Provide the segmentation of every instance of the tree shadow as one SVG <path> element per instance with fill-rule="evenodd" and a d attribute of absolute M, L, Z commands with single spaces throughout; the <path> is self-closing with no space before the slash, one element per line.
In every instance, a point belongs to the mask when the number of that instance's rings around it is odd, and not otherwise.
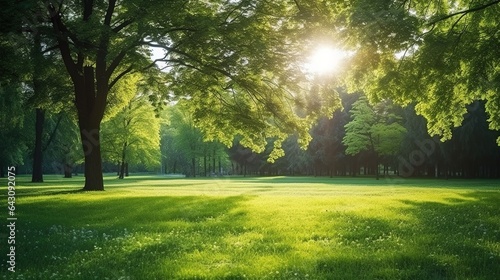
<path fill-rule="evenodd" d="M 407 219 L 399 220 L 381 219 L 351 215 L 336 218 L 343 226 L 334 227 L 344 245 L 336 248 L 342 252 L 318 259 L 316 266 L 318 273 L 328 279 L 500 279 L 500 203 L 500 191 L 476 191 L 464 194 L 462 199 L 453 198 L 443 202 L 422 202 L 407 200 L 401 201 L 407 206 L 399 210 Z"/>
<path fill-rule="evenodd" d="M 248 198 L 240 196 L 224 197 L 185 196 L 174 197 L 162 196 L 138 197 L 108 197 L 97 199 L 90 197 L 84 200 L 65 199 L 55 195 L 53 199 L 39 200 L 23 203 L 19 210 L 17 224 L 18 232 L 16 254 L 21 257 L 16 265 L 20 274 L 27 278 L 44 279 L 93 279 L 98 276 L 113 279 L 124 277 L 132 279 L 162 279 L 167 275 L 175 275 L 177 271 L 183 269 L 183 264 L 177 261 L 194 252 L 206 250 L 221 240 L 224 236 L 244 232 L 245 212 L 240 209 L 240 204 Z"/>

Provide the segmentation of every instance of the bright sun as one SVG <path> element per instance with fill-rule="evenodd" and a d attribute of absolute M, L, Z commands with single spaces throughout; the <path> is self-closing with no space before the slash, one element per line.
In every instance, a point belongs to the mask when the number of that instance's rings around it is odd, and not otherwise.
<path fill-rule="evenodd" d="M 341 50 L 326 46 L 321 46 L 316 48 L 309 57 L 305 65 L 306 70 L 311 74 L 322 75 L 334 73 L 340 69 L 344 60 L 347 58 L 348 54 L 347 52 Z"/>

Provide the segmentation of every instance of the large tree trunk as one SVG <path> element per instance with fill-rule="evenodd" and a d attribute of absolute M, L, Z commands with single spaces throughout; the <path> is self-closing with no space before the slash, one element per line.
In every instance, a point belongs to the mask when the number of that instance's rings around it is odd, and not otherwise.
<path fill-rule="evenodd" d="M 36 110 L 35 133 L 35 144 L 33 154 L 33 162 L 32 181 L 33 183 L 38 182 L 43 182 L 43 152 L 42 143 L 43 129 L 45 118 L 45 113 L 43 109 L 37 108 Z"/>
<path fill-rule="evenodd" d="M 80 125 L 80 133 L 84 152 L 85 168 L 85 183 L 83 189 L 89 191 L 95 191 L 104 190 L 102 168 L 102 164 L 100 144 L 100 129 L 99 125 L 94 125 L 84 126 Z"/>
<path fill-rule="evenodd" d="M 104 190 L 102 168 L 102 164 L 100 140 L 100 125 L 105 107 L 105 103 L 96 99 L 96 83 L 94 77 L 94 69 L 90 66 L 85 66 L 81 83 L 75 83 L 76 101 L 78 112 L 80 134 L 84 153 L 85 165 L 85 182 L 83 190 L 92 191 L 97 191 Z"/>
<path fill-rule="evenodd" d="M 45 119 L 45 111 L 40 108 L 36 108 L 35 113 L 35 143 L 33 153 L 33 159 L 32 182 L 43 182 L 43 153 L 42 142 L 43 130 Z M 41 52 L 41 43 L 40 32 L 34 32 L 34 41 L 32 50 L 33 64 L 32 74 L 33 88 L 35 96 L 39 96 L 44 94 L 42 88 L 43 78 L 41 75 L 41 71 L 43 71 L 43 56 Z"/>

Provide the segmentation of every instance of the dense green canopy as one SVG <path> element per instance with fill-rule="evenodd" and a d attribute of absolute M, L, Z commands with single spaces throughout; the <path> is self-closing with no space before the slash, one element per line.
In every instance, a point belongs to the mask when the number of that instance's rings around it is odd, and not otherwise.
<path fill-rule="evenodd" d="M 416 111 L 427 119 L 428 130 L 433 135 L 440 135 L 443 140 L 451 138 L 452 128 L 460 126 L 467 111 L 466 106 L 476 100 L 485 100 L 490 129 L 500 129 L 500 50 L 498 46 L 500 35 L 498 27 L 500 23 L 500 1 L 483 0 L 479 1 L 419 1 L 385 0 L 380 1 L 358 0 L 356 1 L 329 1 L 323 3 L 326 7 L 315 13 L 322 16 L 314 17 L 336 31 L 335 37 L 348 49 L 354 52 L 346 78 L 346 82 L 352 90 L 362 90 L 373 100 L 390 99 L 401 104 L 416 103 Z"/>

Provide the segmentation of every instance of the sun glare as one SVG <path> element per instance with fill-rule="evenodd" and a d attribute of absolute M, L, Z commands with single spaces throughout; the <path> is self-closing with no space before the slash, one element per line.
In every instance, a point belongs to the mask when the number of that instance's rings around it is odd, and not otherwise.
<path fill-rule="evenodd" d="M 322 75 L 334 73 L 340 69 L 344 60 L 347 58 L 348 54 L 347 52 L 341 50 L 326 46 L 320 46 L 314 50 L 308 58 L 305 67 L 308 72 L 312 74 Z"/>

